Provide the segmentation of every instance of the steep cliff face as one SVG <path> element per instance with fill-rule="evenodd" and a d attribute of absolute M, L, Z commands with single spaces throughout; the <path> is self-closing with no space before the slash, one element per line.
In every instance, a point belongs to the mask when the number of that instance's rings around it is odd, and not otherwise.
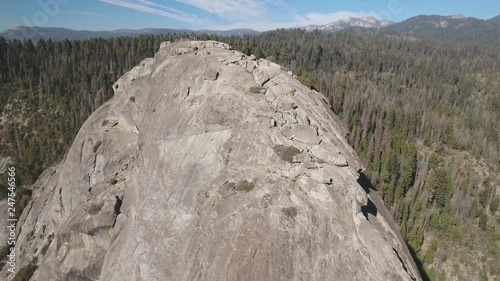
<path fill-rule="evenodd" d="M 33 280 L 420 280 L 419 273 L 401 236 L 378 196 L 359 172 L 362 168 L 356 155 L 345 139 L 346 132 L 322 95 L 305 87 L 279 65 L 232 51 L 228 45 L 216 42 L 163 43 L 155 58 L 146 59 L 115 83 L 115 97 L 99 108 L 84 124 L 67 156 L 58 166 L 46 171 L 33 187 L 34 197 L 20 219 L 18 244 L 19 268 L 27 264 L 36 256 L 38 265 Z"/>

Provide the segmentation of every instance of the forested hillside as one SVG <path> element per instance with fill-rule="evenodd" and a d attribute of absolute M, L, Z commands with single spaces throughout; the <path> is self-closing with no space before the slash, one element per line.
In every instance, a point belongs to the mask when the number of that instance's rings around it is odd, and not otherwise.
<path fill-rule="evenodd" d="M 115 80 L 144 58 L 153 56 L 162 41 L 170 39 L 163 36 L 144 36 L 140 38 L 95 39 L 82 41 L 68 41 L 56 42 L 39 40 L 35 45 L 30 41 L 7 41 L 0 37 L 0 163 L 8 158 L 16 168 L 18 183 L 16 213 L 20 214 L 28 202 L 32 192 L 24 187 L 32 184 L 44 170 L 60 161 L 65 155 L 82 124 L 94 110 L 111 97 L 113 92 L 111 87 Z M 0 183 L 0 199 L 6 198 L 7 192 L 6 181 Z"/>
<path fill-rule="evenodd" d="M 367 167 L 366 172 L 384 198 L 408 243 L 422 261 L 429 278 L 433 280 L 455 277 L 461 280 L 500 280 L 500 216 L 499 211 L 500 167 L 500 48 L 486 45 L 449 44 L 381 33 L 356 30 L 331 34 L 293 30 L 278 30 L 257 36 L 220 38 L 241 51 L 274 61 L 293 71 L 301 82 L 323 93 L 330 99 L 333 108 L 350 130 L 348 138 Z M 41 41 L 37 43 L 0 40 L 0 102 L 2 111 L 0 125 L 0 157 L 11 156 L 19 172 L 20 184 L 32 184 L 43 170 L 56 163 L 63 157 L 81 125 L 92 111 L 112 96 L 111 84 L 122 74 L 144 58 L 152 56 L 166 36 L 144 36 L 139 38 L 100 39 L 56 42 Z M 23 191 L 25 198 L 29 198 L 29 191 Z"/>
<path fill-rule="evenodd" d="M 424 265 L 430 280 L 444 280 L 453 276 L 461 280 L 499 280 L 500 256 L 499 200 L 500 176 L 499 170 L 500 158 L 500 48 L 483 45 L 454 45 L 418 39 L 408 39 L 390 34 L 355 31 L 332 34 L 294 30 L 279 30 L 256 37 L 234 38 L 227 41 L 236 48 L 275 61 L 295 72 L 303 83 L 325 94 L 332 103 L 333 109 L 350 129 L 349 140 L 367 166 L 367 174 L 383 196 L 386 204 L 399 224 L 403 234 Z"/>

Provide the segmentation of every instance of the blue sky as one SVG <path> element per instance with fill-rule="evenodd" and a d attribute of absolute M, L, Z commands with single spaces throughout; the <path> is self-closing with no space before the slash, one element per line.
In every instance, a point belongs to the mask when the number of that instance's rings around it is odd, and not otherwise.
<path fill-rule="evenodd" d="M 500 14 L 500 1 L 496 0 L 335 0 L 170 0 L 21 0 L 0 0 L 0 30 L 5 30 L 17 25 L 53 27 L 62 27 L 74 29 L 103 30 L 126 28 L 144 28 L 148 27 L 165 28 L 214 29 L 251 28 L 262 31 L 276 28 L 328 23 L 343 18 L 351 17 L 372 16 L 398 21 L 420 14 L 435 14 L 446 15 L 461 14 L 486 19 Z"/>

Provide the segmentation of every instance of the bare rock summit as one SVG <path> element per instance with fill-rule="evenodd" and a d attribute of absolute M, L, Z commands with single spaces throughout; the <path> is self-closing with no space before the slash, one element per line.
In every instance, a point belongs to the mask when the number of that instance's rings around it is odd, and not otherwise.
<path fill-rule="evenodd" d="M 69 152 L 60 164 L 44 172 L 33 186 L 33 198 L 22 214 L 18 226 L 17 269 L 35 262 L 38 267 L 30 280 L 167 280 L 180 281 L 203 280 L 217 281 L 342 280 L 421 280 L 418 270 L 403 239 L 377 193 L 360 172 L 364 168 L 345 138 L 347 132 L 322 95 L 302 85 L 285 69 L 277 64 L 240 53 L 224 43 L 199 41 L 195 42 L 163 43 L 154 58 L 146 59 L 114 83 L 115 96 L 94 112 L 81 128 Z M 5 281 L 14 278 L 4 270 L 0 273 Z"/>

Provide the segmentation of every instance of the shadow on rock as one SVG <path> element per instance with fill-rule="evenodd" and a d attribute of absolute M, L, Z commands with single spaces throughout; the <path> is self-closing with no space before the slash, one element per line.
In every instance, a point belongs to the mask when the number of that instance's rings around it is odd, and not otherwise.
<path fill-rule="evenodd" d="M 371 189 L 372 190 L 377 191 L 377 190 L 372 184 L 365 174 L 364 173 L 360 171 L 359 173 L 359 177 L 357 180 L 358 184 L 362 187 L 367 194 L 370 194 Z"/>

